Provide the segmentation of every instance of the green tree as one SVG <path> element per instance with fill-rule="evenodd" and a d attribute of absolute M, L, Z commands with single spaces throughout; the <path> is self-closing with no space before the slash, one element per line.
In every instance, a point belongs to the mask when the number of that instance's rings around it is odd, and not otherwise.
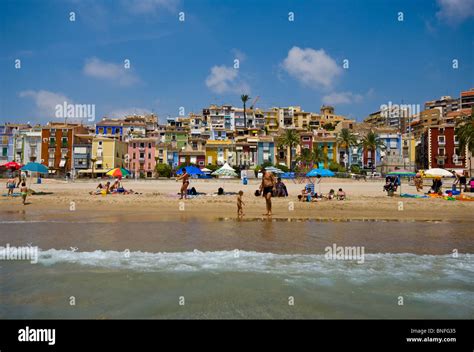
<path fill-rule="evenodd" d="M 338 146 L 344 148 L 346 153 L 347 157 L 349 157 L 349 148 L 357 145 L 357 138 L 352 132 L 352 131 L 347 128 L 342 128 L 337 137 L 337 142 Z M 346 165 L 347 169 L 349 167 L 349 163 L 347 163 Z"/>
<path fill-rule="evenodd" d="M 324 162 L 325 161 L 325 157 L 322 149 L 316 146 L 311 150 L 306 148 L 302 149 L 301 154 L 297 157 L 297 161 L 300 165 L 300 169 L 310 169 L 314 168 L 315 165 L 318 166 L 320 162 Z"/>
<path fill-rule="evenodd" d="M 371 130 L 367 133 L 368 134 L 364 136 L 359 144 L 359 149 L 366 150 L 370 150 L 372 155 L 371 159 L 372 163 L 372 170 L 374 170 L 375 166 L 375 153 L 377 149 L 385 150 L 386 148 L 385 144 L 383 142 L 379 137 L 377 133 L 376 133 L 372 130 Z"/>
<path fill-rule="evenodd" d="M 278 141 L 278 145 L 281 147 L 286 147 L 287 149 L 287 155 L 289 162 L 289 167 L 291 170 L 292 166 L 292 149 L 297 146 L 300 142 L 300 138 L 298 134 L 295 130 L 291 129 L 287 129 L 284 134 L 280 137 Z"/>
<path fill-rule="evenodd" d="M 249 95 L 245 94 L 242 94 L 241 96 L 241 100 L 243 104 L 244 122 L 244 127 L 247 128 L 246 108 L 246 104 L 250 99 Z"/>
<path fill-rule="evenodd" d="M 158 177 L 165 177 L 170 178 L 172 174 L 172 169 L 170 165 L 166 163 L 157 163 L 155 169 L 156 173 Z"/>
<path fill-rule="evenodd" d="M 466 149 L 472 154 L 474 154 L 474 107 L 472 107 L 470 115 L 466 115 L 461 118 L 456 125 L 455 133 L 458 138 L 459 142 L 459 148 L 462 156 L 466 154 Z"/>

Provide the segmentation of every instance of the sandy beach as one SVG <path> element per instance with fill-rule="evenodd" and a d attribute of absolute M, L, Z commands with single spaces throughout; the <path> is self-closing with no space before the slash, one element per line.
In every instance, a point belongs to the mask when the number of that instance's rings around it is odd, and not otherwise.
<path fill-rule="evenodd" d="M 117 221 L 140 220 L 155 221 L 185 218 L 198 218 L 203 221 L 236 216 L 236 195 L 215 196 L 218 187 L 223 187 L 226 192 L 236 193 L 240 190 L 244 191 L 244 220 L 262 219 L 265 211 L 265 203 L 263 198 L 253 196 L 260 182 L 251 179 L 248 185 L 243 185 L 237 180 L 191 180 L 191 187 L 195 187 L 198 192 L 207 193 L 184 201 L 179 200 L 178 192 L 180 184 L 172 180 L 151 180 L 141 181 L 127 180 L 123 182 L 126 189 L 131 189 L 140 194 L 95 196 L 89 194 L 99 182 L 95 180 L 80 180 L 73 182 L 45 179 L 42 184 L 31 184 L 30 188 L 38 192 L 47 192 L 52 194 L 29 196 L 28 205 L 23 206 L 19 197 L 12 198 L 0 197 L 0 212 L 4 220 L 19 211 L 30 219 L 73 219 L 76 215 L 87 216 L 96 221 Z M 304 187 L 304 183 L 297 183 L 290 180 L 286 182 L 289 194 L 287 198 L 273 198 L 273 219 L 288 220 L 309 219 L 332 220 L 369 220 L 474 222 L 474 202 L 464 201 L 449 201 L 442 199 L 413 199 L 387 196 L 382 190 L 383 180 L 356 181 L 344 179 L 324 179 L 315 189 L 327 193 L 332 189 L 344 188 L 348 199 L 344 201 L 326 200 L 310 203 L 298 201 L 297 196 Z M 404 183 L 401 190 L 405 193 L 416 194 L 415 187 Z"/>

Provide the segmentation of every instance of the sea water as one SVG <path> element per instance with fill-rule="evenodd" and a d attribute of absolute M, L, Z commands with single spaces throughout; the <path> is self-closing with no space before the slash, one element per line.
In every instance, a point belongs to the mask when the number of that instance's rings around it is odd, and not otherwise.
<path fill-rule="evenodd" d="M 12 245 L 27 244 L 39 247 L 37 265 L 24 261 L 0 261 L 0 318 L 304 318 L 474 318 L 474 237 L 469 223 L 377 222 L 333 222 L 215 221 L 187 220 L 181 221 L 131 222 L 7 222 L 0 222 L 1 240 Z M 324 251 L 334 245 L 345 247 L 359 246 L 365 249 L 363 262 L 348 258 L 329 258 Z"/>

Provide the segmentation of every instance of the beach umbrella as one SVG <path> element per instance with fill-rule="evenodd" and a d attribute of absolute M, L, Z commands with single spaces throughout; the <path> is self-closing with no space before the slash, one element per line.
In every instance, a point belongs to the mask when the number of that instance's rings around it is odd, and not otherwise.
<path fill-rule="evenodd" d="M 327 169 L 323 168 L 317 168 L 313 169 L 306 174 L 307 177 L 319 177 L 317 176 L 324 177 L 331 177 L 335 176 L 335 173 Z M 319 187 L 319 191 L 321 194 L 321 187 Z M 320 180 L 318 183 L 319 183 L 322 181 Z"/>
<path fill-rule="evenodd" d="M 180 176 L 183 172 L 183 169 L 186 168 L 186 172 L 190 175 L 202 175 L 203 173 L 203 171 L 197 167 L 195 166 L 186 166 L 181 168 L 177 171 L 178 176 L 179 174 Z"/>
<path fill-rule="evenodd" d="M 127 169 L 123 168 L 116 168 L 109 170 L 106 174 L 106 175 L 114 177 L 123 177 L 129 175 L 130 175 L 130 173 Z"/>
<path fill-rule="evenodd" d="M 200 170 L 205 173 L 210 173 L 213 171 L 207 168 L 204 168 Z"/>
<path fill-rule="evenodd" d="M 14 161 L 10 161 L 12 162 L 8 162 L 0 166 L 5 168 L 13 170 L 17 170 L 21 168 L 22 166 L 21 164 Z"/>
<path fill-rule="evenodd" d="M 276 174 L 282 174 L 285 173 L 281 170 L 275 167 L 271 166 L 267 167 L 265 167 L 265 170 Z"/>
<path fill-rule="evenodd" d="M 432 169 L 425 170 L 423 176 L 427 178 L 444 177 L 454 177 L 452 173 L 450 171 L 440 168 L 430 168 Z"/>
<path fill-rule="evenodd" d="M 318 177 L 316 176 L 325 177 L 331 177 L 335 176 L 334 172 L 330 171 L 330 170 L 322 168 L 313 169 L 306 174 L 307 177 Z"/>
<path fill-rule="evenodd" d="M 413 177 L 417 174 L 416 173 L 411 171 L 405 170 L 397 170 L 390 172 L 386 175 L 395 176 L 396 176 L 400 178 L 403 177 Z M 400 181 L 400 195 L 402 187 L 401 184 L 401 178 Z"/>
<path fill-rule="evenodd" d="M 227 164 L 229 163 L 225 163 L 222 167 L 212 173 L 211 175 L 220 176 L 232 177 L 236 177 L 238 176 L 234 169 Z"/>
<path fill-rule="evenodd" d="M 22 171 L 26 171 L 39 173 L 44 174 L 48 174 L 48 168 L 44 165 L 39 163 L 33 162 L 28 162 L 26 165 L 21 168 Z"/>

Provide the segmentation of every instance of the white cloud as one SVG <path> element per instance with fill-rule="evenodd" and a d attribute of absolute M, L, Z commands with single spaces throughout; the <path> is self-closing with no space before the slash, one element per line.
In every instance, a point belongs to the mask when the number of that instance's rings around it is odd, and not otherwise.
<path fill-rule="evenodd" d="M 103 61 L 95 57 L 86 60 L 83 70 L 84 74 L 91 77 L 117 82 L 119 85 L 126 86 L 132 85 L 139 82 L 139 78 L 132 73 L 131 69 L 127 69 L 122 65 Z"/>
<path fill-rule="evenodd" d="M 179 0 L 122 0 L 123 5 L 131 12 L 137 14 L 155 14 L 159 12 L 163 9 L 169 11 L 174 11 L 178 8 Z"/>
<path fill-rule="evenodd" d="M 356 103 L 361 103 L 364 99 L 372 97 L 374 93 L 374 89 L 370 89 L 365 95 L 360 94 L 356 94 L 351 92 L 333 92 L 324 96 L 323 96 L 322 100 L 323 104 L 332 105 L 338 105 Z"/>
<path fill-rule="evenodd" d="M 247 56 L 244 52 L 239 49 L 235 48 L 231 50 L 231 52 L 235 59 L 237 59 L 241 62 L 244 62 L 246 60 Z"/>
<path fill-rule="evenodd" d="M 125 116 L 134 115 L 143 115 L 150 114 L 153 112 L 150 110 L 145 108 L 135 107 L 130 107 L 128 108 L 121 108 L 114 110 L 110 111 L 106 116 L 112 118 L 124 118 Z"/>
<path fill-rule="evenodd" d="M 60 93 L 55 93 L 50 91 L 42 90 L 35 91 L 33 90 L 27 90 L 19 93 L 19 97 L 28 97 L 33 99 L 39 114 L 45 115 L 47 117 L 54 117 L 56 112 L 56 105 L 63 105 L 66 101 L 69 105 L 74 103 L 71 99 L 64 95 Z"/>
<path fill-rule="evenodd" d="M 207 87 L 212 91 L 219 94 L 232 93 L 241 94 L 245 94 L 250 93 L 250 88 L 248 84 L 239 78 L 238 69 L 234 69 L 233 67 L 228 67 L 224 65 L 219 66 L 213 66 L 211 69 L 211 74 L 207 77 L 205 82 Z"/>
<path fill-rule="evenodd" d="M 438 5 L 440 8 L 436 15 L 439 19 L 452 24 L 458 24 L 469 18 L 474 16 L 474 0 L 437 0 Z"/>
<path fill-rule="evenodd" d="M 336 61 L 327 54 L 324 49 L 316 50 L 310 48 L 302 49 L 296 46 L 289 50 L 287 57 L 283 61 L 282 66 L 289 75 L 303 83 L 303 84 L 317 88 L 330 88 L 333 84 L 335 79 L 342 74 L 342 69 L 336 62 Z"/>

